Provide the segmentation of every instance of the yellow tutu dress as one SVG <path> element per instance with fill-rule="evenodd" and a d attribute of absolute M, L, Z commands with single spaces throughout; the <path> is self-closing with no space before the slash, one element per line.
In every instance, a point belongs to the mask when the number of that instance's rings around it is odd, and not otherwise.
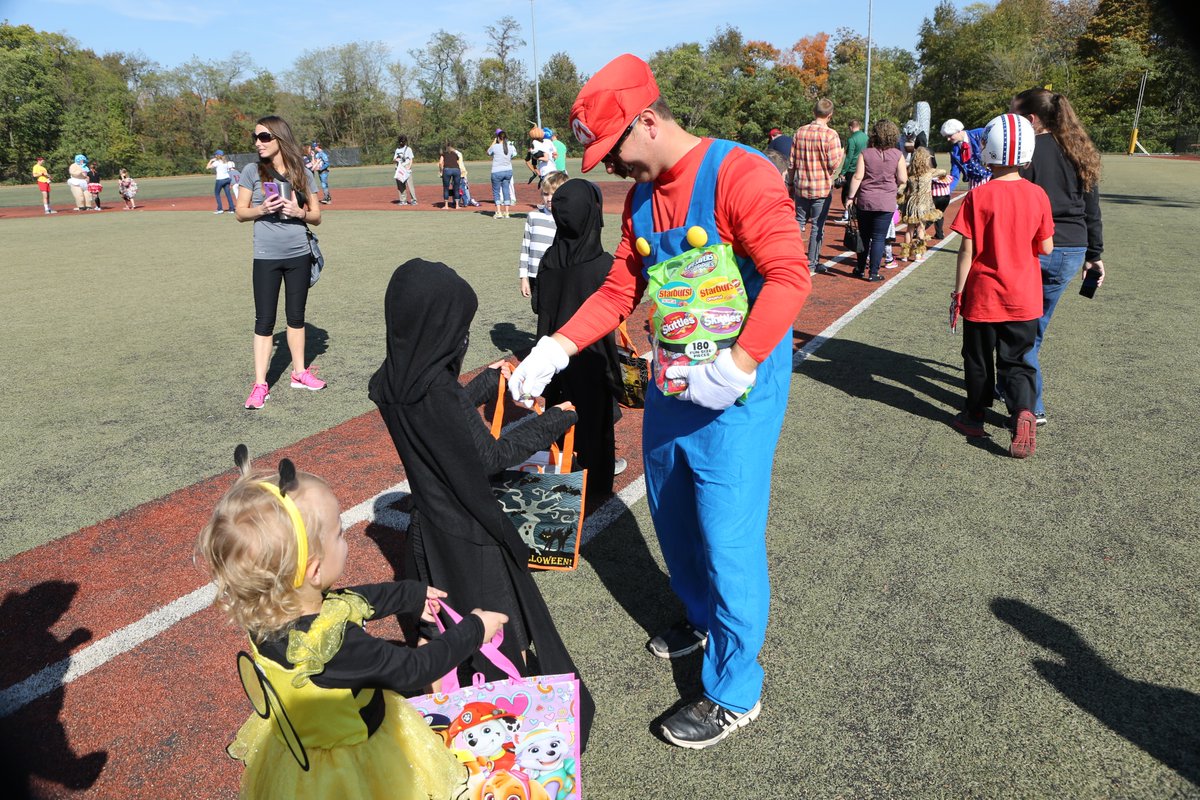
<path fill-rule="evenodd" d="M 242 664 L 242 677 L 256 711 L 241 728 L 227 752 L 246 765 L 239 796 L 256 800 L 375 800 L 443 800 L 460 796 L 468 773 L 423 718 L 404 698 L 388 690 L 319 688 L 310 681 L 340 649 L 346 624 L 360 624 L 374 613 L 365 599 L 349 591 L 329 594 L 309 631 L 291 630 L 286 655 L 294 666 L 291 670 L 260 654 L 252 642 L 253 668 Z M 382 719 L 372 732 L 363 718 L 380 716 L 363 710 L 377 712 L 382 701 Z"/>

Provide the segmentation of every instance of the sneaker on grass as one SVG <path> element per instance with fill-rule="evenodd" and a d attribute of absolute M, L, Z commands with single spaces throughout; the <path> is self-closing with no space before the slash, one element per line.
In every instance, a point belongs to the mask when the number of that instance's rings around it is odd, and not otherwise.
<path fill-rule="evenodd" d="M 756 702 L 752 708 L 742 713 L 728 709 L 706 698 L 702 698 L 686 705 L 668 718 L 662 725 L 663 738 L 678 746 L 691 749 L 702 749 L 715 745 L 735 730 L 748 724 L 757 718 L 761 711 L 761 702 Z"/>
<path fill-rule="evenodd" d="M 1047 424 L 1047 420 L 1045 412 L 1034 412 L 1034 416 L 1036 421 L 1036 427 L 1042 427 Z"/>
<path fill-rule="evenodd" d="M 291 387 L 311 390 L 316 391 L 325 388 L 326 382 L 322 381 L 316 377 L 315 373 L 316 367 L 310 366 L 301 373 L 291 372 Z"/>
<path fill-rule="evenodd" d="M 245 402 L 245 408 L 253 410 L 262 409 L 266 401 L 270 398 L 268 385 L 264 383 L 253 385 L 251 393 Z"/>
<path fill-rule="evenodd" d="M 1026 458 L 1034 454 L 1036 447 L 1036 419 L 1033 413 L 1028 410 L 1021 410 L 1016 419 L 1009 451 L 1013 457 L 1021 459 Z"/>
<path fill-rule="evenodd" d="M 985 431 L 983 425 L 983 419 L 971 417 L 968 413 L 964 411 L 956 415 L 951 422 L 953 428 L 961 433 L 969 437 L 981 437 L 985 436 Z"/>
<path fill-rule="evenodd" d="M 708 636 L 707 632 L 701 631 L 685 620 L 674 624 L 666 630 L 649 640 L 647 647 L 652 654 L 660 658 L 669 659 L 677 658 L 690 653 L 705 646 Z"/>

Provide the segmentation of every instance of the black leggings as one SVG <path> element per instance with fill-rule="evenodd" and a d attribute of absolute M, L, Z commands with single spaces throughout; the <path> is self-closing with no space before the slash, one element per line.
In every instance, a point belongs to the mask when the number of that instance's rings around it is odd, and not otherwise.
<path fill-rule="evenodd" d="M 256 317 L 255 322 L 255 334 L 262 336 L 272 336 L 276 318 L 279 292 L 281 281 L 285 286 L 285 313 L 288 328 L 303 328 L 305 323 L 304 316 L 311 272 L 311 258 L 309 253 L 286 259 L 253 259 L 253 287 Z"/>

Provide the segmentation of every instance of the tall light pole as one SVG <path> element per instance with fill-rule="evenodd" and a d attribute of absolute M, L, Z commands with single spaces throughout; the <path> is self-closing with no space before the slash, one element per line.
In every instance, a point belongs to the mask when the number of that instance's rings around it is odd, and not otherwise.
<path fill-rule="evenodd" d="M 871 77 L 872 55 L 872 44 L 873 0 L 868 0 L 868 24 L 867 47 L 866 84 L 864 111 L 864 130 L 869 129 L 870 115 L 870 97 Z"/>
<path fill-rule="evenodd" d="M 533 53 L 533 67 L 535 83 L 536 123 L 539 128 L 542 127 L 542 122 L 540 104 L 540 82 L 536 51 L 536 16 L 534 8 L 534 0 L 530 0 L 531 10 L 531 34 Z"/>

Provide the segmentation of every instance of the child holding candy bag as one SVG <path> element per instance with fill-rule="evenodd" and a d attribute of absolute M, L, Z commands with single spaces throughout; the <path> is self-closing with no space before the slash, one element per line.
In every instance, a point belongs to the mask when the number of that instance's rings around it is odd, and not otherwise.
<path fill-rule="evenodd" d="M 246 764 L 240 795 L 244 798 L 400 798 L 422 800 L 455 796 L 465 784 L 466 772 L 414 708 L 397 692 L 420 690 L 467 658 L 495 635 L 506 620 L 505 614 L 477 610 L 421 647 L 409 648 L 371 637 L 363 628 L 364 621 L 399 613 L 431 621 L 446 593 L 413 580 L 333 590 L 345 567 L 348 553 L 337 501 L 327 484 L 315 475 L 297 472 L 291 461 L 281 460 L 278 471 L 251 470 L 244 445 L 234 455 L 243 475 L 223 497 L 199 537 L 196 551 L 217 586 L 217 604 L 249 635 L 249 652 L 238 655 L 238 671 L 256 713 L 243 725 L 228 752 Z"/>

